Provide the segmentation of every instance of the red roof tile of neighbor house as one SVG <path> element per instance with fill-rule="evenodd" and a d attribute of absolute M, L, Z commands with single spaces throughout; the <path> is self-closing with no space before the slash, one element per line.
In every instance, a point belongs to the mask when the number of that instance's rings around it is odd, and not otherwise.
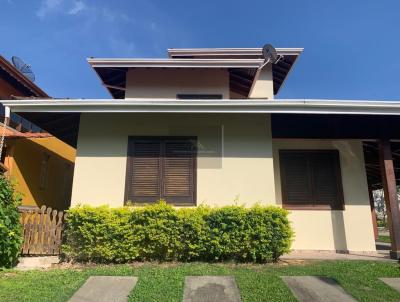
<path fill-rule="evenodd" d="M 44 132 L 21 132 L 17 130 L 10 127 L 6 127 L 5 130 L 5 138 L 42 138 L 51 137 L 52 135 L 48 133 Z M 0 134 L 2 134 L 4 130 L 4 125 L 0 125 Z"/>

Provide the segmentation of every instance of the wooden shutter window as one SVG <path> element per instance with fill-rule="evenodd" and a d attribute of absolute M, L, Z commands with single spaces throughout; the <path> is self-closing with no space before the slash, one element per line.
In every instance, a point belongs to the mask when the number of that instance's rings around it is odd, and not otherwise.
<path fill-rule="evenodd" d="M 185 137 L 129 137 L 128 152 L 125 199 L 139 203 L 146 202 L 154 202 L 160 199 L 163 199 L 170 203 L 177 204 L 188 204 L 193 205 L 196 201 L 195 187 L 196 181 L 196 139 Z"/>
<path fill-rule="evenodd" d="M 133 201 L 139 200 L 145 202 L 153 201 L 160 198 L 160 181 L 161 165 L 160 161 L 161 149 L 161 142 L 158 140 L 133 140 L 129 142 L 129 156 L 127 174 L 128 177 L 127 182 L 128 198 Z"/>
<path fill-rule="evenodd" d="M 285 181 L 285 190 L 283 191 L 284 199 L 287 203 L 303 205 L 309 203 L 312 198 L 312 194 L 307 157 L 305 154 L 299 154 L 281 153 L 281 169 L 282 177 Z"/>
<path fill-rule="evenodd" d="M 283 206 L 290 209 L 323 209 L 342 210 L 344 207 L 344 202 L 341 178 L 339 154 L 337 150 L 280 150 L 281 181 Z"/>
<path fill-rule="evenodd" d="M 162 196 L 167 200 L 178 202 L 192 201 L 194 198 L 193 193 L 194 195 L 194 170 L 193 143 L 187 140 L 167 140 L 165 143 L 165 154 L 163 162 L 163 186 Z"/>
<path fill-rule="evenodd" d="M 340 204 L 341 195 L 339 186 L 340 172 L 338 158 L 334 152 L 324 152 L 322 153 L 316 153 L 310 158 L 314 185 L 314 199 L 316 205 L 330 205 L 333 209 L 337 209 Z"/>

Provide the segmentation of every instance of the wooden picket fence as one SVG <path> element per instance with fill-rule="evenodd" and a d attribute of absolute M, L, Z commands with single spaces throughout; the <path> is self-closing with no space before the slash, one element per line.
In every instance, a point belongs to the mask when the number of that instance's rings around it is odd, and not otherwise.
<path fill-rule="evenodd" d="M 23 227 L 23 238 L 22 255 L 60 255 L 63 227 L 67 214 L 61 211 L 53 210 L 49 207 L 43 206 L 39 209 L 37 208 L 20 210 L 21 214 L 21 220 Z"/>

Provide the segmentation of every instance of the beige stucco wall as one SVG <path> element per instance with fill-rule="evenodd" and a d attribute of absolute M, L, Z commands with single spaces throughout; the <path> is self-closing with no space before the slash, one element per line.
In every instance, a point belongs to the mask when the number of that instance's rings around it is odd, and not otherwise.
<path fill-rule="evenodd" d="M 290 218 L 296 234 L 296 237 L 292 248 L 302 250 L 338 250 L 361 251 L 375 251 L 375 243 L 373 235 L 373 228 L 371 218 L 366 176 L 362 146 L 361 140 L 338 140 L 334 141 L 322 140 L 287 140 L 273 139 L 276 202 L 282 204 L 279 164 L 279 149 L 338 149 L 340 154 L 340 158 L 345 205 L 345 211 L 313 210 L 291 210 Z"/>
<path fill-rule="evenodd" d="M 198 136 L 197 204 L 207 204 L 213 206 L 220 206 L 238 203 L 249 206 L 257 202 L 281 205 L 281 193 L 279 163 L 279 149 L 339 149 L 345 204 L 345 211 L 313 210 L 291 210 L 290 219 L 296 234 L 293 249 L 300 250 L 330 250 L 375 251 L 375 245 L 370 212 L 362 145 L 360 140 L 284 140 L 271 138 L 270 116 L 260 114 L 209 114 L 104 114 L 86 113 L 81 116 L 72 198 L 72 206 L 79 204 L 90 204 L 95 206 L 107 204 L 113 207 L 122 206 L 124 202 L 127 144 L 129 135 L 180 136 Z"/>
<path fill-rule="evenodd" d="M 197 136 L 199 147 L 197 163 L 197 204 L 204 204 L 221 206 L 235 203 L 251 205 L 257 202 L 266 203 L 275 203 L 275 192 L 272 153 L 272 145 L 270 119 L 268 115 L 219 114 L 221 115 L 184 114 L 95 114 L 86 113 L 81 115 L 81 119 L 75 168 L 72 201 L 72 206 L 85 203 L 93 205 L 108 204 L 112 206 L 122 206 L 124 202 L 127 146 L 129 135 L 143 135 L 166 136 L 170 135 Z"/>
<path fill-rule="evenodd" d="M 274 99 L 273 86 L 272 65 L 270 64 L 265 65 L 259 74 L 259 75 L 254 84 L 254 86 L 250 94 L 249 98 L 251 98 Z"/>
<path fill-rule="evenodd" d="M 229 72 L 225 69 L 185 69 L 132 69 L 127 72 L 127 79 L 125 97 L 130 98 L 176 98 L 176 94 L 222 94 L 224 99 L 229 99 Z"/>

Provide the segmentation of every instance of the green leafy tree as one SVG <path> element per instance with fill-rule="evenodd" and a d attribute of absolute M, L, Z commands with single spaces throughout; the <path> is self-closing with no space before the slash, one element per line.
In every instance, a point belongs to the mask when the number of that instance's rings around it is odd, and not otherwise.
<path fill-rule="evenodd" d="M 21 228 L 19 213 L 17 207 L 20 203 L 21 198 L 16 193 L 13 184 L 6 178 L 2 175 L 0 175 L 0 267 L 11 267 L 16 265 L 22 241 L 22 226 Z"/>

